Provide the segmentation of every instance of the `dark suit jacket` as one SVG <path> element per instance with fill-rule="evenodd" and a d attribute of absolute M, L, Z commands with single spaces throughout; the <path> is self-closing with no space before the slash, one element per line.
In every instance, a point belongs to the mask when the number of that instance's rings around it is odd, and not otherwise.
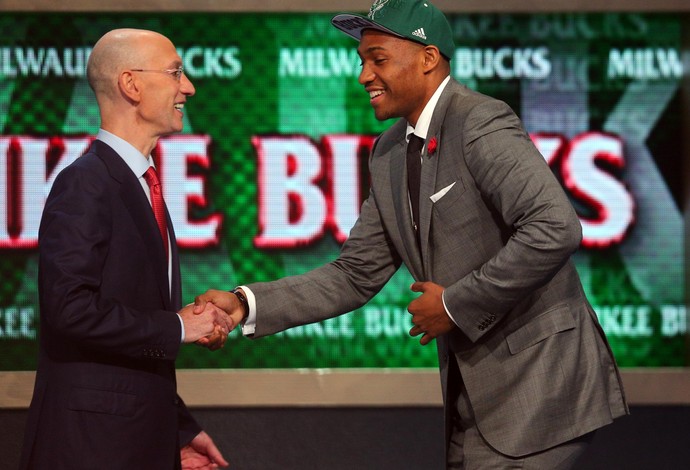
<path fill-rule="evenodd" d="M 168 217 L 172 248 L 173 280 L 170 294 L 163 246 L 151 207 L 137 178 L 123 160 L 106 143 L 95 141 L 88 152 L 62 171 L 56 179 L 46 203 L 39 232 L 40 349 L 35 387 L 27 424 L 21 468 L 48 469 L 171 469 L 179 467 L 179 447 L 186 444 L 201 430 L 177 395 L 174 362 L 180 346 L 181 328 L 176 312 L 181 304 L 179 260 L 172 225 Z"/>
<path fill-rule="evenodd" d="M 438 145 L 432 155 L 423 154 L 420 206 L 421 251 L 416 243 L 409 209 L 405 155 L 406 121 L 400 120 L 378 138 L 370 158 L 371 192 L 337 260 L 309 273 L 272 282 L 247 285 L 256 296 L 257 310 L 255 338 L 301 324 L 318 321 L 358 308 L 378 292 L 403 262 L 417 281 L 432 281 L 445 287 L 444 300 L 458 328 L 437 339 L 444 403 L 448 417 L 455 404 L 461 381 L 459 374 L 448 375 L 457 362 L 481 433 L 491 446 L 507 455 L 518 456 L 543 450 L 601 427 L 627 411 L 618 370 L 601 327 L 584 294 L 576 270 L 569 259 L 581 241 L 581 226 L 571 203 L 513 112 L 506 104 L 474 92 L 453 80 L 445 87 L 433 115 L 426 142 L 435 137 Z"/>

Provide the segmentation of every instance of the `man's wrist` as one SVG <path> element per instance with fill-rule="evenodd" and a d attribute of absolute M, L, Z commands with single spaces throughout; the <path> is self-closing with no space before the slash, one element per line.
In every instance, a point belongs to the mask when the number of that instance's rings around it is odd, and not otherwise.
<path fill-rule="evenodd" d="M 248 317 L 249 313 L 249 304 L 246 296 L 240 288 L 236 288 L 231 291 L 237 297 L 244 312 L 243 314 L 242 321 L 244 321 Z"/>

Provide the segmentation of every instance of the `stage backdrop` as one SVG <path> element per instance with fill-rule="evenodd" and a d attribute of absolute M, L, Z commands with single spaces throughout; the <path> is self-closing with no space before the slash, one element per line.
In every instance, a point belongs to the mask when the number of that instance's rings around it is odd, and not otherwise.
<path fill-rule="evenodd" d="M 197 92 L 186 104 L 184 134 L 161 139 L 155 152 L 180 245 L 185 302 L 209 288 L 224 288 L 301 273 L 335 258 L 368 192 L 367 159 L 374 137 L 393 123 L 376 121 L 363 88 L 357 81 L 360 65 L 355 42 L 330 25 L 331 14 L 2 14 L 0 27 L 0 370 L 31 370 L 36 367 L 39 306 L 37 298 L 37 235 L 43 204 L 57 173 L 85 151 L 99 127 L 97 105 L 84 77 L 87 58 L 96 39 L 115 26 L 154 29 L 173 39 Z M 575 258 L 587 294 L 598 314 L 620 364 L 625 367 L 687 366 L 682 201 L 681 79 L 683 75 L 680 14 L 620 14 L 450 15 L 457 47 L 452 62 L 452 75 L 467 86 L 506 101 L 513 107 L 577 209 L 583 227 L 584 241 Z M 322 323 L 296 328 L 270 338 L 250 342 L 234 331 L 224 350 L 213 353 L 194 347 L 182 348 L 178 368 L 268 368 L 435 367 L 437 351 L 408 336 L 411 275 L 403 268 L 375 299 L 356 312 Z M 132 68 L 149 68 L 148 64 L 132 63 Z"/>

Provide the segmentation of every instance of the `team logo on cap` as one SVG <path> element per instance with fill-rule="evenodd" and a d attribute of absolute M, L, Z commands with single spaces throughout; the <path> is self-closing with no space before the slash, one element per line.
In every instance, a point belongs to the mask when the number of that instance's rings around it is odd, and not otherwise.
<path fill-rule="evenodd" d="M 376 0 L 372 5 L 369 12 L 368 17 L 369 19 L 374 20 L 376 14 L 391 0 Z"/>

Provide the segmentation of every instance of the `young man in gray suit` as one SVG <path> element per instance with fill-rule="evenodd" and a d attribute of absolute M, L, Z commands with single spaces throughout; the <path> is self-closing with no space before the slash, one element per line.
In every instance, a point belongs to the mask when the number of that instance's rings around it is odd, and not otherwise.
<path fill-rule="evenodd" d="M 404 262 L 416 281 L 411 289 L 422 294 L 408 305 L 414 325 L 410 332 L 424 345 L 436 338 L 446 418 L 447 468 L 570 469 L 586 448 L 595 430 L 628 413 L 618 369 L 597 318 L 585 295 L 570 256 L 582 241 L 579 220 L 566 195 L 511 109 L 504 103 L 467 89 L 450 77 L 450 60 L 454 54 L 453 33 L 444 15 L 426 0 L 377 0 L 366 17 L 345 13 L 332 18 L 333 25 L 358 40 L 362 69 L 359 80 L 369 94 L 377 119 L 402 118 L 376 140 L 370 158 L 371 192 L 337 260 L 308 273 L 271 282 L 250 284 L 230 293 L 212 290 L 196 298 L 199 305 L 211 300 L 243 324 L 244 333 L 256 338 L 352 311 L 372 298 Z M 419 137 L 423 143 L 422 151 L 409 149 Z"/>

